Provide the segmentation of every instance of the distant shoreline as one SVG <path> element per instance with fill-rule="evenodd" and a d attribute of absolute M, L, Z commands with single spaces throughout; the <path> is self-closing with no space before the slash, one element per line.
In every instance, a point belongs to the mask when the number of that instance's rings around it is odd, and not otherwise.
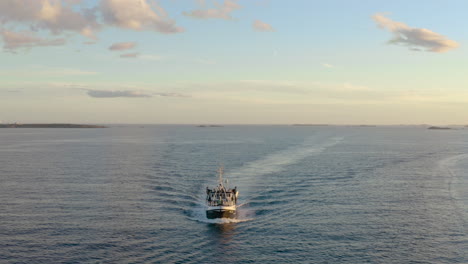
<path fill-rule="evenodd" d="M 428 129 L 433 130 L 450 130 L 453 128 L 447 127 L 431 126 L 429 127 L 428 128 Z"/>
<path fill-rule="evenodd" d="M 78 124 L 0 124 L 0 128 L 107 128 L 106 126 L 98 125 Z"/>

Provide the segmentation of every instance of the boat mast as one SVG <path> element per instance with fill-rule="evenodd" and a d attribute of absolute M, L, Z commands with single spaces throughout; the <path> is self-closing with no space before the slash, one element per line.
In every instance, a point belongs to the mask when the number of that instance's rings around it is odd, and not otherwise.
<path fill-rule="evenodd" d="M 224 169 L 223 166 L 220 166 L 218 170 L 218 180 L 219 184 L 221 184 L 222 186 L 223 182 L 223 173 Z"/>

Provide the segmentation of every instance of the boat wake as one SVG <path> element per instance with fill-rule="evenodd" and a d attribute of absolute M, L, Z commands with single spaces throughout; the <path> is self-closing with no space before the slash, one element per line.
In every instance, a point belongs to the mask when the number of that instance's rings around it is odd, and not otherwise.
<path fill-rule="evenodd" d="M 453 191 L 454 187 L 462 183 L 459 171 L 457 171 L 457 165 L 463 162 L 464 161 L 468 161 L 468 154 L 459 154 L 439 161 L 439 166 L 449 173 L 449 177 L 450 175 L 449 184 L 448 182 L 450 192 L 454 195 Z"/>
<path fill-rule="evenodd" d="M 459 218 L 464 222 L 465 226 L 467 222 L 466 217 L 468 214 L 468 196 L 466 192 L 466 186 L 468 186 L 468 179 L 463 175 L 467 175 L 463 171 L 465 170 L 459 167 L 468 165 L 468 154 L 459 154 L 439 161 L 439 165 L 442 169 L 448 173 L 448 190 L 451 196 L 453 205 L 457 208 L 456 212 L 459 212 Z"/>
<path fill-rule="evenodd" d="M 238 179 L 245 177 L 253 177 L 282 171 L 286 169 L 286 166 L 294 164 L 312 155 L 319 154 L 328 148 L 338 144 L 343 140 L 343 137 L 335 137 L 321 143 L 317 144 L 316 140 L 308 139 L 302 145 L 280 151 L 267 156 L 265 158 L 250 162 L 236 171 L 226 173 L 227 177 Z"/>
<path fill-rule="evenodd" d="M 338 144 L 343 141 L 344 137 L 332 137 L 317 143 L 318 138 L 311 138 L 307 139 L 300 145 L 285 149 L 268 155 L 263 158 L 248 163 L 234 171 L 230 171 L 226 173 L 229 178 L 235 180 L 237 186 L 238 186 L 241 193 L 240 199 L 251 199 L 258 194 L 259 182 L 265 181 L 261 185 L 267 184 L 268 180 L 262 177 L 269 174 L 278 173 L 287 170 L 289 166 L 296 164 L 311 156 L 318 155 L 328 149 Z"/>

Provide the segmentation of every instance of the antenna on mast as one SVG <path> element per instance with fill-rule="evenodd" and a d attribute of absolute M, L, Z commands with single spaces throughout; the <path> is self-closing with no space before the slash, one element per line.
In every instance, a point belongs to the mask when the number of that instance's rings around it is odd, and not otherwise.
<path fill-rule="evenodd" d="M 223 165 L 219 165 L 221 166 L 218 169 L 218 180 L 219 184 L 222 184 L 223 182 L 223 175 L 224 169 Z"/>

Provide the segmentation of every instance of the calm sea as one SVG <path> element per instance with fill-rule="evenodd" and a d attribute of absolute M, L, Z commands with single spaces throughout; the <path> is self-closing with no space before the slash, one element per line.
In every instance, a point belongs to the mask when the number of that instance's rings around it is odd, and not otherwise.
<path fill-rule="evenodd" d="M 0 263 L 468 263 L 468 130 L 429 130 L 422 127 L 366 127 L 232 126 L 205 128 L 193 126 L 115 126 L 103 129 L 0 129 Z M 206 220 L 203 209 L 203 196 L 206 186 L 215 184 L 218 164 L 223 164 L 231 186 L 237 186 L 240 192 L 239 217 L 231 220 Z"/>

